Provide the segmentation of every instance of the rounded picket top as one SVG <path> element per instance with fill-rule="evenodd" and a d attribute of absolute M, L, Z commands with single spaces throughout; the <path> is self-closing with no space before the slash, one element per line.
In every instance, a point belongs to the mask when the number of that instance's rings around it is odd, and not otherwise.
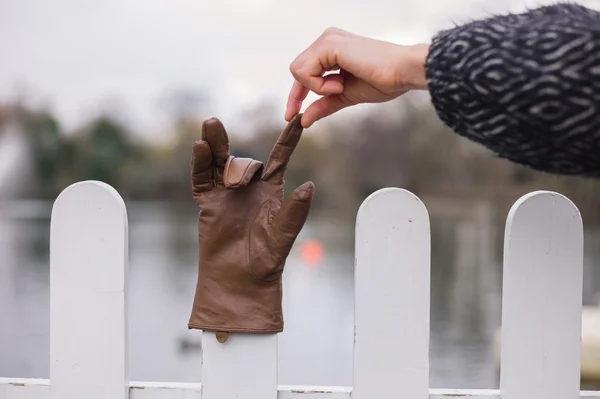
<path fill-rule="evenodd" d="M 428 212 L 421 200 L 411 192 L 397 188 L 385 188 L 374 193 L 365 200 L 358 211 L 356 223 L 354 377 L 353 399 L 386 397 L 400 386 L 405 396 L 417 399 L 428 399 L 429 379 L 430 261 L 430 229 Z"/>
<path fill-rule="evenodd" d="M 88 180 L 74 183 L 64 189 L 58 196 L 54 202 L 52 210 L 52 217 L 54 217 L 56 212 L 60 212 L 64 202 L 68 205 L 72 204 L 72 201 L 87 201 L 91 204 L 95 204 L 99 206 L 107 206 L 111 209 L 120 211 L 126 219 L 126 206 L 123 199 L 116 189 L 104 182 L 92 180 Z"/>
<path fill-rule="evenodd" d="M 84 181 L 69 186 L 57 197 L 52 210 L 50 233 L 50 358 L 51 399 L 82 397 L 93 399 L 109 398 L 124 399 L 128 398 L 127 326 L 126 305 L 126 283 L 128 260 L 128 229 L 126 208 L 123 200 L 116 190 L 107 184 L 96 181 Z"/>
<path fill-rule="evenodd" d="M 390 205 L 394 209 L 399 209 L 405 214 L 413 213 L 418 217 L 425 217 L 429 222 L 429 215 L 425 206 L 418 196 L 408 190 L 394 187 L 380 189 L 369 195 L 362 203 L 357 213 L 357 222 L 361 221 L 361 215 L 374 209 L 380 208 Z"/>
<path fill-rule="evenodd" d="M 512 207 L 507 218 L 504 248 L 500 387 L 505 399 L 522 399 L 536 397 L 559 399 L 578 396 L 580 379 L 581 331 L 583 273 L 583 226 L 580 212 L 573 202 L 562 194 L 546 191 L 536 191 L 521 197 Z"/>
<path fill-rule="evenodd" d="M 552 216 L 555 214 L 548 211 L 559 212 L 564 215 L 568 215 L 573 219 L 574 227 L 578 225 L 581 227 L 581 232 L 583 235 L 583 224 L 580 212 L 577 206 L 567 197 L 559 193 L 550 191 L 538 190 L 524 195 L 516 201 L 509 211 L 507 219 L 507 229 L 511 226 L 514 221 L 524 213 L 528 215 L 546 217 Z"/>

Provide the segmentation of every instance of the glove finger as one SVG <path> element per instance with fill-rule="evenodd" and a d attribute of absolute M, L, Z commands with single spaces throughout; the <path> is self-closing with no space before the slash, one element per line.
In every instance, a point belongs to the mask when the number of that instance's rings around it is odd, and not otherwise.
<path fill-rule="evenodd" d="M 262 162 L 247 158 L 237 158 L 233 156 L 230 156 L 227 161 L 225 166 L 223 178 L 225 187 L 231 189 L 245 186 L 258 174 L 262 171 L 263 166 Z"/>
<path fill-rule="evenodd" d="M 196 141 L 193 146 L 191 165 L 191 170 L 192 186 L 194 195 L 198 195 L 204 192 L 209 191 L 213 188 L 212 153 L 209 144 L 204 141 Z"/>
<path fill-rule="evenodd" d="M 202 126 L 202 139 L 208 143 L 212 151 L 213 162 L 217 167 L 224 168 L 224 167 L 229 156 L 229 141 L 227 133 L 222 123 L 216 118 L 212 118 L 205 121 Z"/>
<path fill-rule="evenodd" d="M 266 170 L 262 180 L 271 180 L 276 183 L 283 183 L 283 179 L 286 167 L 301 137 L 303 130 L 301 123 L 302 114 L 298 114 L 291 120 L 281 134 L 277 142 L 272 150 L 266 165 Z"/>
<path fill-rule="evenodd" d="M 278 248 L 276 249 L 281 255 L 282 260 L 288 256 L 297 236 L 300 232 L 304 225 L 308 216 L 314 195 L 314 184 L 311 182 L 306 182 L 295 190 L 282 205 L 273 222 L 273 228 Z"/>

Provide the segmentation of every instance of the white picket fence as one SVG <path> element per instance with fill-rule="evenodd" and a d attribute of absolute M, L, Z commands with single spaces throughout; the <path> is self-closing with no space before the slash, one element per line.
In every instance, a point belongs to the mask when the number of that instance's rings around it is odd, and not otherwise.
<path fill-rule="evenodd" d="M 534 192 L 523 197 L 514 205 L 507 219 L 505 241 L 502 328 L 502 360 L 500 390 L 457 390 L 429 389 L 430 271 L 430 229 L 428 212 L 418 197 L 402 189 L 390 188 L 379 190 L 364 201 L 358 213 L 356 224 L 354 387 L 277 386 L 277 336 L 233 334 L 226 344 L 219 344 L 212 333 L 202 334 L 202 383 L 133 382 L 128 380 L 126 295 L 128 254 L 128 225 L 125 205 L 118 193 L 105 183 L 86 181 L 69 186 L 57 199 L 52 212 L 50 249 L 51 279 L 50 379 L 0 379 L 0 399 L 159 399 L 231 399 L 418 399 L 456 397 L 484 399 L 553 399 L 600 398 L 600 392 L 580 392 L 580 352 L 583 262 L 583 229 L 579 211 L 569 199 L 554 192 Z"/>

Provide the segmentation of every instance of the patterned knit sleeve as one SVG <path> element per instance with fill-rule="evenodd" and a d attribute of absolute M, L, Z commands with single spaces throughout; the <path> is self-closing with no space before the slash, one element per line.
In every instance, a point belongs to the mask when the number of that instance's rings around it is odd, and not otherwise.
<path fill-rule="evenodd" d="M 600 177 L 600 13 L 574 4 L 557 4 L 536 9 L 520 14 L 503 15 L 476 21 L 439 33 L 432 41 L 426 65 L 426 72 L 433 105 L 442 121 L 457 133 L 485 146 L 499 156 L 541 171 L 560 174 Z"/>

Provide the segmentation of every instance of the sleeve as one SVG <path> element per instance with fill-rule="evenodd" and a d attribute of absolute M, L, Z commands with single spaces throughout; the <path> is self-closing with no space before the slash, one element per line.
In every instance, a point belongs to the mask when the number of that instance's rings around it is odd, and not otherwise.
<path fill-rule="evenodd" d="M 426 64 L 426 74 L 433 105 L 440 119 L 455 132 L 485 146 L 499 156 L 535 169 L 551 173 L 595 177 L 600 177 L 600 13 L 575 4 L 556 4 L 517 14 L 493 17 L 472 22 L 439 33 L 433 38 Z"/>

